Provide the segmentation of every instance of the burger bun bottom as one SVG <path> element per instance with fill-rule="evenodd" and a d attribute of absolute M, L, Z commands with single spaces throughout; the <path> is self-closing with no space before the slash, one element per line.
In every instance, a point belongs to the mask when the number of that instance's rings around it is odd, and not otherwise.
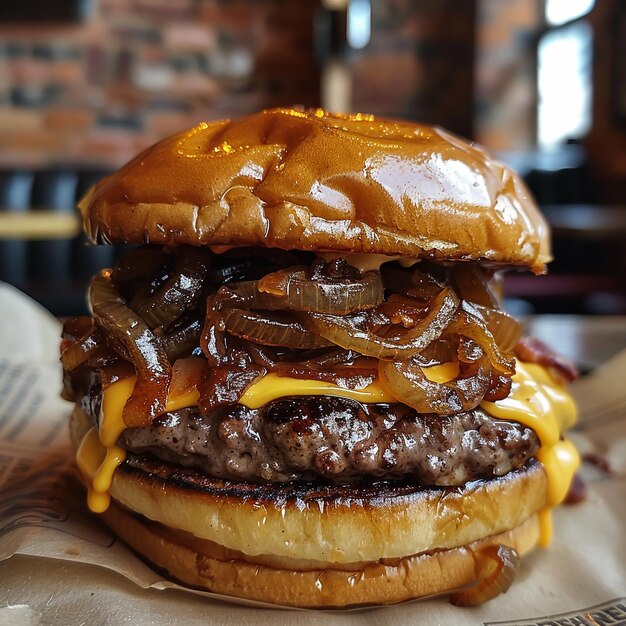
<path fill-rule="evenodd" d="M 112 502 L 102 518 L 121 539 L 153 565 L 187 586 L 231 597 L 286 606 L 324 608 L 391 604 L 453 591 L 476 582 L 479 575 L 477 553 L 492 545 L 508 545 L 522 555 L 536 547 L 540 536 L 539 511 L 545 506 L 546 480 L 542 466 L 536 462 L 498 479 L 482 481 L 449 491 L 412 488 L 408 494 L 397 488 L 373 486 L 360 495 L 349 486 L 329 488 L 332 495 L 320 499 L 318 487 L 310 487 L 309 505 L 303 506 L 302 496 L 289 498 L 290 485 L 262 486 L 245 483 L 228 483 L 155 460 L 133 456 L 116 470 L 111 488 Z M 77 404 L 70 421 L 70 435 L 75 449 L 90 426 L 87 416 Z M 334 545 L 336 558 L 327 558 L 323 545 Z M 369 558 L 367 554 L 390 554 L 391 547 L 395 556 Z M 280 554 L 286 544 L 291 546 L 289 554 Z M 270 505 L 279 498 L 281 506 Z M 263 524 L 257 515 L 263 510 Z M 350 554 L 362 557 L 346 559 Z"/>
<path fill-rule="evenodd" d="M 243 554 L 238 558 L 223 559 L 218 546 L 217 554 L 211 552 L 211 542 L 199 541 L 176 532 L 113 503 L 103 515 L 105 521 L 120 538 L 153 565 L 184 585 L 227 596 L 292 607 L 333 608 L 391 604 L 450 592 L 476 582 L 478 575 L 476 554 L 488 546 L 501 544 L 512 547 L 521 555 L 534 549 L 539 537 L 539 522 L 536 514 L 516 528 L 461 547 L 405 557 L 388 562 L 361 563 L 355 569 L 333 569 L 331 565 L 325 569 L 300 570 L 271 567 L 246 560 Z"/>

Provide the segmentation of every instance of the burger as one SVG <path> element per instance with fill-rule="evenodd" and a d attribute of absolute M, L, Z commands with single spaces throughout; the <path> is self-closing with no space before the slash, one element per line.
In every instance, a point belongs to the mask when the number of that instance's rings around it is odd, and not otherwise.
<path fill-rule="evenodd" d="M 520 556 L 551 540 L 551 509 L 564 499 L 579 459 L 563 432 L 575 420 L 575 408 L 564 387 L 574 371 L 539 342 L 521 338 L 521 325 L 501 309 L 499 276 L 511 267 L 541 274 L 550 258 L 548 228 L 519 177 L 477 147 L 440 129 L 361 114 L 337 116 L 321 110 L 273 109 L 239 119 L 205 123 L 163 140 L 93 187 L 79 203 L 86 233 L 93 244 L 129 244 L 113 268 L 101 271 L 90 283 L 88 298 L 92 316 L 68 319 L 63 332 L 64 396 L 75 403 L 69 428 L 90 505 L 135 552 L 180 583 L 224 595 L 299 607 L 338 607 L 393 603 L 448 592 L 456 604 L 477 604 L 509 588 Z"/>

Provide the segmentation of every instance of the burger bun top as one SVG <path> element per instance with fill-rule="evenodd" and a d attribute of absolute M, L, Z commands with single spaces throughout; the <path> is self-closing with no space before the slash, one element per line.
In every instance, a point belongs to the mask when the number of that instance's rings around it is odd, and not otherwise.
<path fill-rule="evenodd" d="M 519 176 L 490 157 L 485 151 L 439 128 L 409 122 L 380 119 L 366 114 L 336 115 L 321 110 L 271 109 L 240 119 L 203 123 L 159 142 L 89 190 L 80 203 L 85 229 L 92 243 L 137 243 L 245 246 L 259 245 L 288 249 L 379 254 L 439 260 L 490 261 L 499 264 L 525 266 L 540 273 L 550 259 L 548 227 Z"/>

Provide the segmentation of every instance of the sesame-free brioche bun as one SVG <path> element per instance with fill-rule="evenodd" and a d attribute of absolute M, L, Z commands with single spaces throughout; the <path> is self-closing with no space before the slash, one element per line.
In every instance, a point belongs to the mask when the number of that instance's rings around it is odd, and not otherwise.
<path fill-rule="evenodd" d="M 305 608 L 343 608 L 353 606 L 391 604 L 449 592 L 473 583 L 480 575 L 476 555 L 489 546 L 505 545 L 514 548 L 521 556 L 535 548 L 539 537 L 539 523 L 537 513 L 515 528 L 457 548 L 438 550 L 396 559 L 357 563 L 340 568 L 333 564 L 312 565 L 295 561 L 265 564 L 235 551 L 225 550 L 217 544 L 199 540 L 185 533 L 178 533 L 114 504 L 103 515 L 104 520 L 119 537 L 150 562 L 184 584 L 215 593 L 268 603 Z"/>
<path fill-rule="evenodd" d="M 330 562 L 339 566 L 350 563 L 400 557 L 424 552 L 461 546 L 518 526 L 546 504 L 546 479 L 542 465 L 535 463 L 497 479 L 469 483 L 463 487 L 448 489 L 378 483 L 365 486 L 317 485 L 286 483 L 255 484 L 214 479 L 197 471 L 139 457 L 131 457 L 115 474 L 110 493 L 117 502 L 134 511 L 174 529 L 181 530 L 253 557 L 262 555 L 306 561 L 317 564 Z"/>
<path fill-rule="evenodd" d="M 93 243 L 135 243 L 248 246 L 257 245 L 289 249 L 368 253 L 449 260 L 486 260 L 501 264 L 525 266 L 540 273 L 551 258 L 547 225 L 518 175 L 489 157 L 482 149 L 438 128 L 413 123 L 379 119 L 369 115 L 334 115 L 321 110 L 271 109 L 238 120 L 203 123 L 160 142 L 93 187 L 80 202 L 86 232 Z"/>
<path fill-rule="evenodd" d="M 102 516 L 118 535 L 145 558 L 183 582 L 217 593 L 293 606 L 338 606 L 391 603 L 450 591 L 476 580 L 477 573 L 476 553 L 487 546 L 501 544 L 513 547 L 522 555 L 534 548 L 539 538 L 538 512 L 546 503 L 547 480 L 542 466 L 535 461 L 500 478 L 469 483 L 461 488 L 431 488 L 383 483 L 362 487 L 238 483 L 211 478 L 197 471 L 131 454 L 115 473 L 111 487 L 112 505 Z M 73 444 L 77 447 L 90 423 L 77 404 L 69 423 Z"/>

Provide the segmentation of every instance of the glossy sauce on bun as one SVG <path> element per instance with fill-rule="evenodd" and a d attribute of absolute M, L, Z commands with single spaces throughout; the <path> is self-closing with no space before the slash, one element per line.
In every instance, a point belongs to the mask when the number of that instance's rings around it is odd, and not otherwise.
<path fill-rule="evenodd" d="M 451 260 L 487 260 L 502 264 L 527 266 L 540 273 L 551 258 L 548 227 L 518 175 L 488 156 L 482 149 L 440 129 L 409 122 L 379 119 L 369 115 L 333 115 L 320 110 L 272 109 L 238 120 L 203 123 L 154 145 L 96 187 L 80 202 L 86 231 L 93 243 L 133 243 L 247 246 L 261 245 L 285 249 L 318 250 Z"/>

